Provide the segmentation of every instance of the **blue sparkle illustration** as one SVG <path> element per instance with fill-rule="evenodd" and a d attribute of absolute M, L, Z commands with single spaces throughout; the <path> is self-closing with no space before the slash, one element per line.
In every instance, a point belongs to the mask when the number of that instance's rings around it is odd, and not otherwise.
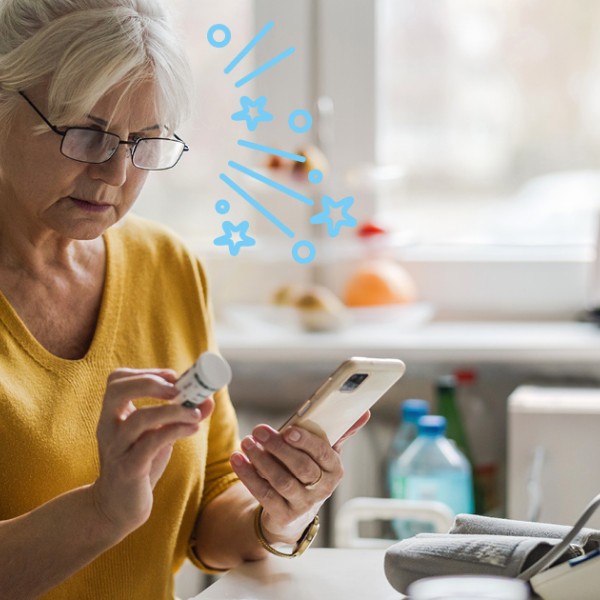
<path fill-rule="evenodd" d="M 307 264 L 311 263 L 314 259 L 316 255 L 316 249 L 313 243 L 305 240 L 301 240 L 295 244 L 292 250 L 292 255 L 295 261 L 301 264 Z M 304 257 L 301 253 L 301 251 L 305 251 L 306 255 Z"/>
<path fill-rule="evenodd" d="M 329 237 L 337 237 L 342 227 L 355 227 L 358 220 L 348 213 L 356 200 L 351 196 L 336 201 L 328 196 L 321 196 L 321 212 L 309 218 L 311 224 L 326 224 Z M 254 169 L 232 160 L 226 164 L 241 175 L 309 206 L 315 206 L 314 194 L 300 192 L 277 181 L 270 176 L 271 171 Z M 274 121 L 274 115 L 266 109 L 267 99 L 264 95 L 255 99 L 240 95 L 240 109 L 231 115 L 231 120 L 245 122 L 248 132 L 255 132 L 260 124 Z M 237 196 L 248 204 L 291 240 L 296 238 L 296 233 L 263 204 L 223 171 L 219 177 Z M 223 234 L 214 240 L 215 246 L 228 246 L 231 256 L 237 256 L 242 248 L 256 245 L 256 240 L 248 234 L 249 221 L 236 223 L 224 220 L 222 224 Z M 238 145 L 255 152 L 268 154 L 273 165 L 285 164 L 289 161 L 306 165 L 308 161 L 304 155 L 238 138 Z M 295 48 L 291 46 L 259 66 L 250 67 L 251 71 L 245 75 L 239 73 L 234 84 L 235 88 L 241 88 L 290 58 L 295 52 Z M 275 27 L 275 22 L 269 21 L 248 43 L 231 58 L 224 70 L 225 76 L 233 73 Z M 295 108 L 287 116 L 287 124 L 290 131 L 297 134 L 306 134 L 314 125 L 313 116 L 309 110 Z M 305 265 L 315 261 L 317 249 L 313 242 L 301 239 L 292 246 L 291 255 L 295 262 Z M 230 45 L 232 38 L 232 31 L 225 24 L 216 24 L 208 29 L 207 38 L 211 47 L 220 49 Z M 322 170 L 310 167 L 305 179 L 315 187 L 323 182 L 325 175 Z M 222 216 L 228 214 L 232 207 L 230 201 L 221 198 L 214 205 L 215 211 Z M 274 156 L 284 161 L 273 161 Z M 266 188 L 267 194 L 272 193 Z"/>
<path fill-rule="evenodd" d="M 221 199 L 216 203 L 215 208 L 218 214 L 224 215 L 228 213 L 231 207 L 230 208 L 230 203 L 226 200 L 225 199 Z"/>
<path fill-rule="evenodd" d="M 313 120 L 310 112 L 306 110 L 298 109 L 291 113 L 288 120 L 288 124 L 291 130 L 296 133 L 305 133 L 311 129 Z"/>
<path fill-rule="evenodd" d="M 222 48 L 228 45 L 231 40 L 231 32 L 228 27 L 222 24 L 217 24 L 212 26 L 209 30 L 207 34 L 207 38 L 209 42 L 213 47 L 218 48 Z M 222 35 L 222 39 L 218 39 L 218 34 Z"/>
<path fill-rule="evenodd" d="M 357 225 L 357 220 L 348 213 L 350 208 L 354 202 L 354 197 L 350 196 L 338 201 L 334 201 L 330 196 L 323 196 L 322 201 L 324 209 L 322 212 L 315 215 L 310 219 L 310 223 L 315 224 L 326 224 L 329 236 L 336 237 L 339 233 L 342 226 L 353 227 Z M 332 211 L 337 209 L 341 210 L 342 218 L 336 221 L 331 215 Z"/>
<path fill-rule="evenodd" d="M 223 227 L 224 235 L 219 237 L 214 240 L 214 245 L 219 246 L 229 246 L 229 251 L 231 256 L 237 256 L 242 247 L 250 247 L 256 245 L 256 240 L 247 234 L 249 223 L 248 221 L 243 221 L 236 225 L 230 221 L 223 221 Z"/>
<path fill-rule="evenodd" d="M 237 121 L 246 121 L 247 127 L 249 131 L 255 131 L 259 123 L 264 122 L 269 122 L 273 120 L 273 115 L 265 109 L 267 99 L 264 95 L 254 100 L 253 100 L 247 96 L 242 96 L 240 100 L 242 106 L 242 110 L 235 113 L 231 116 L 232 120 Z M 253 110 L 257 111 L 254 114 Z"/>
<path fill-rule="evenodd" d="M 308 181 L 313 184 L 317 184 L 321 183 L 323 179 L 323 172 L 317 169 L 312 169 L 308 174 Z"/>

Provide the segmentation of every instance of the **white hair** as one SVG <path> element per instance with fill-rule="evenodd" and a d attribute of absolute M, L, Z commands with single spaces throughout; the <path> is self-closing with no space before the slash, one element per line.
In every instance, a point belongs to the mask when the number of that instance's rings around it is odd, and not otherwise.
<path fill-rule="evenodd" d="M 117 85 L 125 83 L 127 90 L 144 81 L 152 80 L 155 84 L 155 104 L 161 120 L 172 130 L 189 114 L 191 99 L 191 75 L 188 63 L 161 0 L 0 0 L 0 124 L 5 125 L 19 100 L 18 92 L 44 82 L 48 83 L 48 119 L 57 124 L 76 122 L 88 115 L 100 98 Z"/>

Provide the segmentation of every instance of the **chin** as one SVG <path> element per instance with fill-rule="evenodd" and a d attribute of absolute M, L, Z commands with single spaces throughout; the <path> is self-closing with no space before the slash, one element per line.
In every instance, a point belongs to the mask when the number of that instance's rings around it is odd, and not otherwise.
<path fill-rule="evenodd" d="M 102 236 L 106 230 L 116 223 L 119 219 L 114 217 L 112 218 L 101 218 L 80 220 L 75 223 L 67 224 L 63 223 L 62 226 L 56 229 L 66 237 L 76 240 L 93 240 Z"/>

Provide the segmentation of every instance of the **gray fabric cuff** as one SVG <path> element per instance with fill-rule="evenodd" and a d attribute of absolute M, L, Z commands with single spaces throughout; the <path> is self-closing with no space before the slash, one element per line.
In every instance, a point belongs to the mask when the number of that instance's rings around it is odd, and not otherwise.
<path fill-rule="evenodd" d="M 468 514 L 458 514 L 455 519 L 454 523 L 449 533 L 454 534 L 471 534 L 521 536 L 525 536 L 537 538 L 550 538 L 563 539 L 572 528 L 571 526 L 513 520 Z M 600 547 L 600 530 L 584 528 L 577 535 L 571 543 L 584 549 L 586 553 Z"/>
<path fill-rule="evenodd" d="M 419 534 L 417 536 L 403 540 L 386 550 L 384 567 L 386 576 L 392 587 L 405 594 L 409 584 L 424 577 L 467 574 L 515 577 L 547 553 L 552 547 L 561 541 L 556 538 L 545 538 L 521 536 L 489 535 Z M 577 551 L 569 550 L 560 561 L 569 559 L 578 555 Z"/>

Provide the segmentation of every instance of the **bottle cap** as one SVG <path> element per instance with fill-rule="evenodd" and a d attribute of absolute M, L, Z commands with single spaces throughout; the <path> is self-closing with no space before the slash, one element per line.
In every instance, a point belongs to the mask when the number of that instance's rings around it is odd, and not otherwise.
<path fill-rule="evenodd" d="M 224 358 L 217 354 L 212 352 L 204 352 L 197 362 L 197 366 L 201 374 L 201 378 L 206 385 L 211 389 L 218 390 L 230 383 L 232 376 L 231 368 Z"/>
<path fill-rule="evenodd" d="M 477 373 L 473 370 L 466 369 L 456 370 L 454 374 L 456 381 L 459 383 L 471 383 L 475 382 L 477 378 Z"/>
<path fill-rule="evenodd" d="M 420 399 L 407 399 L 402 403 L 401 412 L 402 421 L 412 423 L 416 423 L 420 417 L 429 414 L 429 405 L 427 401 Z"/>
<path fill-rule="evenodd" d="M 447 375 L 443 375 L 438 378 L 436 384 L 438 390 L 443 390 L 454 389 L 456 386 L 456 376 L 449 374 Z"/>
<path fill-rule="evenodd" d="M 446 429 L 446 420 L 444 416 L 430 415 L 419 417 L 418 424 L 418 429 L 419 435 L 423 435 L 434 436 L 443 435 Z"/>

